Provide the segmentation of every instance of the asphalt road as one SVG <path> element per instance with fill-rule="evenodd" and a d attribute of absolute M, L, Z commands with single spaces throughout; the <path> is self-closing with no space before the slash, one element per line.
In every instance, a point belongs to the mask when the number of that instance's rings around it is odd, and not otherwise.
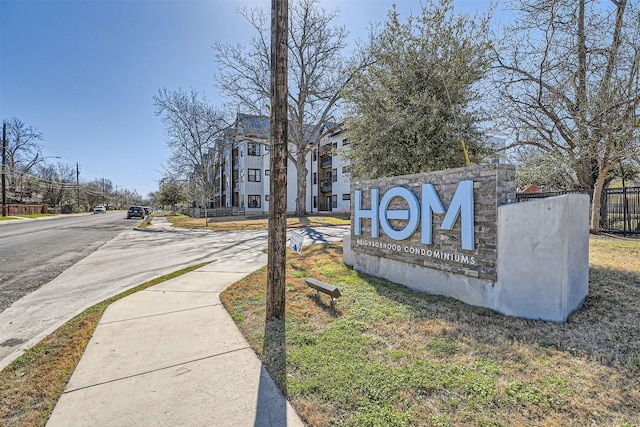
<path fill-rule="evenodd" d="M 52 217 L 35 220 L 13 220 L 0 222 L 0 314 L 14 302 L 44 285 L 52 280 L 69 267 L 96 250 L 124 230 L 133 228 L 140 221 L 135 219 L 127 220 L 124 212 L 112 212 L 105 214 L 93 214 Z"/>

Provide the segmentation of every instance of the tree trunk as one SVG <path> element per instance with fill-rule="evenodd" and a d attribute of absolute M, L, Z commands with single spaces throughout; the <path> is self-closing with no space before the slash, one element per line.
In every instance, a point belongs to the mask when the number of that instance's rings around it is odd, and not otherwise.
<path fill-rule="evenodd" d="M 606 227 L 607 225 L 608 210 L 607 203 L 607 198 L 603 189 L 601 196 L 600 205 L 600 227 Z M 605 186 L 606 188 L 606 183 Z"/>
<path fill-rule="evenodd" d="M 286 254 L 287 163 L 288 151 L 288 130 L 287 105 L 288 91 L 287 82 L 288 0 L 272 0 L 271 23 L 271 152 L 270 160 L 271 164 L 268 245 L 268 268 L 266 306 L 266 320 L 283 318 L 285 314 Z"/>
<path fill-rule="evenodd" d="M 296 216 L 301 217 L 306 216 L 307 213 L 306 208 L 306 203 L 307 187 L 306 183 L 308 172 L 306 165 L 306 153 L 299 150 L 297 154 L 297 186 L 296 209 Z"/>
<path fill-rule="evenodd" d="M 600 230 L 601 210 L 601 200 L 602 196 L 607 173 L 610 168 L 602 168 L 599 173 L 593 188 L 593 193 L 591 203 L 591 214 L 590 229 L 591 233 L 595 234 L 599 234 Z"/>

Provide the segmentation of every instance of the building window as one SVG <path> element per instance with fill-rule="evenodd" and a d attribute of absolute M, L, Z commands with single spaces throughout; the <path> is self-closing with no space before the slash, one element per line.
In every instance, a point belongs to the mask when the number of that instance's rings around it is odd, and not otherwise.
<path fill-rule="evenodd" d="M 332 144 L 332 148 L 335 150 L 337 150 L 337 142 L 333 142 Z"/>
<path fill-rule="evenodd" d="M 349 144 L 348 138 L 344 138 L 342 141 L 342 146 L 345 146 Z"/>
<path fill-rule="evenodd" d="M 271 149 L 270 145 L 265 145 L 264 148 L 265 152 L 270 151 L 270 147 Z"/>
<path fill-rule="evenodd" d="M 313 196 L 313 208 L 316 209 L 317 209 L 317 196 Z"/>
<path fill-rule="evenodd" d="M 332 180 L 333 182 L 337 182 L 338 178 L 337 171 L 337 169 L 333 169 L 332 172 Z"/>
<path fill-rule="evenodd" d="M 248 181 L 251 182 L 260 182 L 261 180 L 261 170 L 259 169 L 248 169 Z"/>
<path fill-rule="evenodd" d="M 350 200 L 350 193 L 345 193 L 343 194 L 342 195 L 342 200 Z"/>
<path fill-rule="evenodd" d="M 265 176 L 269 176 L 270 175 L 270 171 L 271 170 L 267 169 L 265 171 Z"/>
<path fill-rule="evenodd" d="M 333 195 L 332 198 L 332 208 L 336 209 L 337 207 L 337 195 Z"/>
<path fill-rule="evenodd" d="M 248 195 L 248 207 L 251 208 L 261 208 L 261 196 L 259 195 Z"/>
<path fill-rule="evenodd" d="M 312 177 L 312 184 L 317 184 L 317 173 L 315 172 L 313 172 Z"/>
<path fill-rule="evenodd" d="M 260 156 L 260 148 L 261 144 L 255 143 L 251 143 L 251 141 L 248 145 L 247 152 L 249 156 Z"/>
<path fill-rule="evenodd" d="M 269 199 L 269 195 L 265 195 L 265 201 L 267 201 L 268 203 Z"/>
<path fill-rule="evenodd" d="M 312 152 L 312 161 L 315 161 L 313 162 L 317 161 L 317 153 L 314 149 Z"/>

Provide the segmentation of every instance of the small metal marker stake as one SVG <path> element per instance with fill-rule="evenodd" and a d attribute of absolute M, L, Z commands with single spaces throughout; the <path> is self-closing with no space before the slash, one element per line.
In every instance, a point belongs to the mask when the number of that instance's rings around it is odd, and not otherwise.
<path fill-rule="evenodd" d="M 294 231 L 291 231 L 290 236 L 289 246 L 296 252 L 300 254 L 301 254 L 304 237 L 302 234 Z"/>

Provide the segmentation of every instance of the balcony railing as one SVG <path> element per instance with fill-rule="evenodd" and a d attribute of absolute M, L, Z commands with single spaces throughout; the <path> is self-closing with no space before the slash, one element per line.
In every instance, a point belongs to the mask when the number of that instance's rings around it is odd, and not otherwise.
<path fill-rule="evenodd" d="M 332 157 L 329 155 L 325 155 L 327 156 L 322 156 L 320 160 L 320 167 L 323 168 L 330 167 L 332 163 Z"/>

